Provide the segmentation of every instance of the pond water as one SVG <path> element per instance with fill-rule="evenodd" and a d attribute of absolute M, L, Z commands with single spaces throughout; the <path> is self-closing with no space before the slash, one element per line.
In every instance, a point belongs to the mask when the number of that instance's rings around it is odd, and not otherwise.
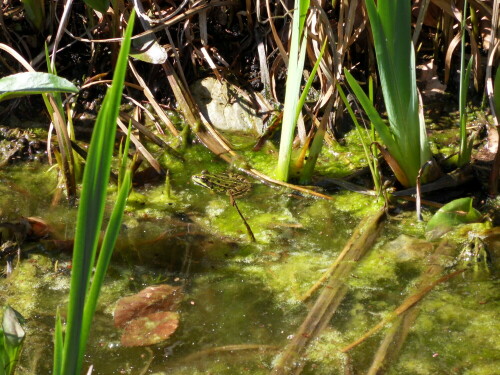
<path fill-rule="evenodd" d="M 254 180 L 252 194 L 237 200 L 258 241 L 250 242 L 240 218 L 226 195 L 218 195 L 191 183 L 190 177 L 204 168 L 216 173 L 228 168 L 200 146 L 193 146 L 186 153 L 187 164 L 163 160 L 171 169 L 171 192 L 162 184 L 150 184 L 134 189 L 127 208 L 121 234 L 100 300 L 85 361 L 85 368 L 94 365 L 94 374 L 269 374 L 281 349 L 288 344 L 315 301 L 301 302 L 301 297 L 334 261 L 362 218 L 379 210 L 382 204 L 372 197 L 344 191 L 335 193 L 332 201 L 314 199 L 275 189 Z M 56 170 L 38 162 L 8 165 L 0 173 L 0 218 L 2 222 L 16 220 L 23 216 L 37 216 L 50 224 L 55 239 L 23 244 L 23 257 L 12 274 L 0 282 L 2 304 L 8 303 L 27 319 L 27 337 L 17 374 L 50 374 L 52 364 L 52 338 L 56 308 L 65 311 L 69 284 L 71 253 L 67 241 L 73 236 L 76 211 L 63 203 L 53 206 L 51 200 L 58 182 Z M 429 255 L 438 244 L 424 241 L 424 224 L 416 222 L 413 211 L 403 212 L 388 219 L 376 244 L 343 282 L 348 285 L 348 292 L 330 323 L 306 351 L 303 374 L 366 374 L 382 338 L 390 324 L 345 355 L 339 351 L 385 318 L 413 293 L 418 278 L 429 266 Z M 500 294 L 497 262 L 492 267 L 475 272 L 471 269 L 437 286 L 417 304 L 419 312 L 400 354 L 386 371 L 391 374 L 495 374 L 500 366 Z M 179 311 L 179 329 L 164 342 L 153 346 L 129 348 L 120 344 L 122 330 L 114 327 L 113 314 L 116 301 L 157 283 L 181 286 L 184 296 Z M 458 269 L 455 260 L 468 233 L 485 231 L 481 225 L 465 227 L 455 241 L 444 274 Z M 362 159 L 336 152 L 323 158 L 335 157 L 349 167 L 361 165 Z M 323 173 L 329 173 L 337 167 L 323 160 Z M 489 246 L 498 246 L 499 240 L 492 237 Z M 498 247 L 489 253 L 500 255 Z M 265 158 L 274 158 L 271 150 Z"/>

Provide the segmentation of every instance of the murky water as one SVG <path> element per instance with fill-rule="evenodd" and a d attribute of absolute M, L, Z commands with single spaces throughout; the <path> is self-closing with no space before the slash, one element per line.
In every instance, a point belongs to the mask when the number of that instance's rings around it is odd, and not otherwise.
<path fill-rule="evenodd" d="M 214 160 L 208 152 L 198 149 L 190 158 L 196 162 L 185 168 L 172 168 L 172 195 L 168 197 L 163 186 L 157 184 L 135 189 L 128 206 L 121 235 L 102 295 L 93 328 L 85 366 L 93 365 L 95 374 L 268 374 L 280 349 L 286 345 L 307 314 L 312 302 L 303 303 L 299 299 L 336 258 L 360 220 L 381 205 L 373 198 L 346 192 L 336 193 L 334 202 L 295 196 L 255 182 L 252 195 L 239 200 L 238 204 L 257 238 L 256 244 L 249 241 L 242 222 L 226 196 L 213 194 L 190 183 L 190 176 L 207 166 L 214 171 L 224 170 L 226 166 Z M 338 350 L 358 338 L 399 306 L 410 293 L 418 277 L 428 266 L 427 256 L 433 246 L 422 240 L 424 225 L 416 223 L 412 213 L 404 213 L 386 223 L 380 240 L 345 281 L 349 287 L 347 294 L 329 325 L 307 351 L 303 374 L 324 374 L 367 373 L 385 329 L 345 355 Z M 493 374 L 500 366 L 500 340 L 498 270 L 493 268 L 477 277 L 469 271 L 439 285 L 417 305 L 420 311 L 398 358 L 388 370 L 388 374 Z M 0 283 L 1 303 L 9 303 L 27 318 L 27 337 L 18 374 L 50 374 L 52 358 L 52 337 L 56 307 L 65 310 L 69 281 L 71 255 L 61 243 L 47 242 L 30 245 L 14 274 Z M 126 348 L 120 345 L 121 330 L 114 327 L 112 313 L 117 300 L 151 285 L 162 283 L 182 286 L 185 294 L 180 310 L 180 328 L 164 343 L 148 347 Z M 10 166 L 0 173 L 0 220 L 5 221 L 25 216 L 38 216 L 49 222 L 59 240 L 72 239 L 76 211 L 67 208 L 64 203 L 51 207 L 51 200 L 57 182 L 56 173 L 37 163 Z M 411 239 L 402 241 L 402 233 Z"/>

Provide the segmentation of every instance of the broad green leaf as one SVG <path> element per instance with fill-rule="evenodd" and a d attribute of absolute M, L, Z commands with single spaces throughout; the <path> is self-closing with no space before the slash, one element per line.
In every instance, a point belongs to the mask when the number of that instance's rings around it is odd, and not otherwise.
<path fill-rule="evenodd" d="M 9 306 L 8 305 L 5 309 L 3 318 L 2 327 L 5 336 L 9 345 L 15 347 L 20 345 L 24 339 L 25 335 L 25 332 L 21 325 L 22 316 L 16 311 Z"/>
<path fill-rule="evenodd" d="M 49 73 L 39 72 L 24 72 L 7 76 L 1 79 L 0 80 L 0 101 L 28 95 L 48 93 L 59 92 L 77 93 L 78 89 L 74 84 L 64 78 Z"/>
<path fill-rule="evenodd" d="M 429 221 L 426 228 L 426 232 L 438 232 L 442 234 L 450 230 L 457 225 L 476 222 L 480 221 L 482 217 L 481 213 L 472 207 L 472 198 L 468 197 L 464 198 L 460 198 L 450 202 L 438 210 L 434 216 Z"/>
<path fill-rule="evenodd" d="M 102 13 L 105 13 L 109 7 L 109 0 L 84 0 L 86 4 L 90 6 L 91 8 L 96 10 Z"/>

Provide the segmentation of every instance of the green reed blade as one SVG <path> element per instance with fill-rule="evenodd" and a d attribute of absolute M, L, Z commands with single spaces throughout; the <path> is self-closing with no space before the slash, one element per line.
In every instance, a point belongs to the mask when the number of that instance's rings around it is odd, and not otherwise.
<path fill-rule="evenodd" d="M 292 24 L 292 34 L 287 76 L 283 114 L 283 118 L 277 172 L 277 179 L 287 182 L 288 178 L 292 150 L 292 146 L 296 125 L 295 116 L 298 106 L 300 87 L 302 80 L 302 70 L 304 65 L 306 48 L 307 36 L 304 32 L 304 26 L 305 20 L 309 6 L 309 0 L 296 0 Z"/>
<path fill-rule="evenodd" d="M 376 6 L 373 0 L 366 0 L 366 6 L 373 34 L 377 63 L 388 119 L 390 126 L 386 126 L 367 97 L 352 76 L 346 72 L 346 77 L 351 87 L 376 129 L 388 150 L 398 163 L 406 175 L 406 181 L 413 186 L 420 168 L 431 156 L 416 84 L 415 54 L 411 39 L 411 2 L 395 0 L 379 0 Z"/>
<path fill-rule="evenodd" d="M 62 374 L 79 374 L 81 370 L 87 335 L 82 333 L 82 328 L 88 324 L 92 317 L 84 315 L 84 306 L 90 282 L 90 278 L 96 255 L 97 247 L 104 214 L 105 203 L 116 131 L 116 120 L 118 115 L 124 83 L 131 38 L 134 21 L 134 13 L 132 13 L 129 22 L 116 64 L 113 82 L 106 95 L 96 120 L 84 172 L 81 196 L 77 217 L 77 221 L 74 244 L 71 281 L 66 334 L 64 341 L 64 348 Z"/>

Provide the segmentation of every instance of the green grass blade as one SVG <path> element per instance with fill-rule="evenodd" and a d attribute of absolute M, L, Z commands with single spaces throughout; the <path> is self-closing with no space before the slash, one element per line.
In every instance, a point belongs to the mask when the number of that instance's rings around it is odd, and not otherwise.
<path fill-rule="evenodd" d="M 104 278 L 107 271 L 120 229 L 127 200 L 132 184 L 132 170 L 126 169 L 123 174 L 123 178 L 119 188 L 117 197 L 102 243 L 95 271 L 87 300 L 85 306 L 84 317 L 93 317 Z M 127 137 L 123 151 L 122 161 L 121 163 L 123 168 L 126 168 L 127 157 L 130 143 L 131 123 L 130 121 Z M 83 341 L 86 342 L 90 331 L 91 319 L 85 319 L 82 329 Z"/>
<path fill-rule="evenodd" d="M 132 122 L 130 119 L 129 123 L 127 135 L 126 139 L 125 144 L 122 151 L 120 144 L 121 158 L 121 160 L 118 177 L 118 189 L 120 189 L 127 169 L 128 153 L 129 148 L 130 144 L 130 137 L 132 126 Z"/>
<path fill-rule="evenodd" d="M 363 148 L 365 156 L 367 160 L 374 184 L 375 190 L 380 193 L 380 176 L 379 178 L 376 162 L 377 164 L 376 156 L 372 155 L 369 148 L 371 142 L 366 140 L 366 138 L 363 133 L 363 128 L 361 127 L 341 86 L 337 82 L 337 89 L 341 98 L 342 99 L 351 118 L 355 125 L 357 133 Z M 368 99 L 371 101 L 371 98 Z"/>
<path fill-rule="evenodd" d="M 370 100 L 363 90 L 354 78 L 347 69 L 344 69 L 344 74 L 349 85 L 354 94 L 359 101 L 366 113 L 368 117 L 373 124 L 384 144 L 390 149 L 396 149 L 398 148 L 388 127 L 382 119 Z"/>
<path fill-rule="evenodd" d="M 459 101 L 459 105 L 460 133 L 460 146 L 459 150 L 458 163 L 457 163 L 459 167 L 463 166 L 469 162 L 472 151 L 472 143 L 468 141 L 467 132 L 467 115 L 466 111 L 467 93 L 469 85 L 471 72 L 473 63 L 473 55 L 469 60 L 467 67 L 463 76 L 461 72 L 460 88 Z M 469 143 L 471 147 L 469 148 Z"/>
<path fill-rule="evenodd" d="M 322 60 L 327 44 L 328 40 L 326 39 L 323 44 L 317 59 L 313 67 L 299 99 L 298 104 L 296 110 L 294 122 L 297 123 L 299 117 L 301 112 L 302 107 L 303 107 L 310 89 L 316 76 L 317 70 Z"/>
<path fill-rule="evenodd" d="M 63 374 L 79 374 L 81 370 L 83 355 L 86 343 L 83 342 L 82 329 L 84 317 L 84 305 L 89 285 L 91 272 L 93 267 L 103 218 L 106 195 L 116 131 L 116 120 L 118 116 L 130 48 L 130 40 L 132 33 L 134 21 L 134 13 L 132 13 L 126 31 L 126 35 L 120 50 L 111 87 L 106 94 L 102 107 L 97 117 L 84 172 L 82 192 L 77 217 L 77 224 L 74 243 L 72 271 L 69 302 L 67 331 L 64 342 Z"/>
<path fill-rule="evenodd" d="M 288 180 L 292 144 L 296 125 L 294 120 L 299 98 L 300 87 L 302 80 L 302 70 L 304 65 L 307 34 L 303 32 L 304 23 L 309 5 L 309 1 L 295 0 L 295 10 L 293 15 L 292 30 L 292 35 L 288 68 L 285 96 L 284 112 L 277 170 L 277 179 L 284 181 Z"/>

